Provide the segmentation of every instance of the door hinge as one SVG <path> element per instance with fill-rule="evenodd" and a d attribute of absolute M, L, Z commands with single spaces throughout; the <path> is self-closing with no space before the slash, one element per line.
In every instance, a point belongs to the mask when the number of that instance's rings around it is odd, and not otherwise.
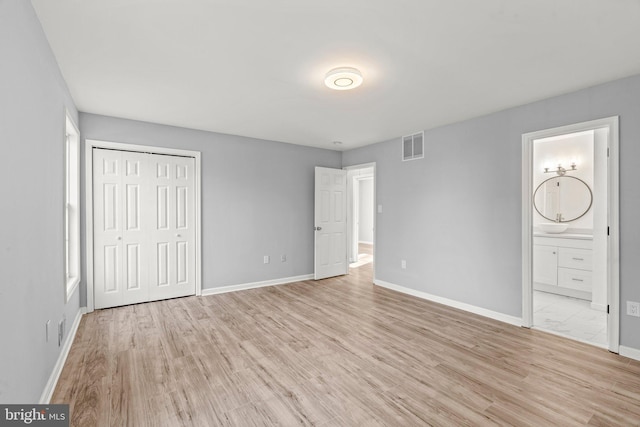
<path fill-rule="evenodd" d="M 607 236 L 611 235 L 610 234 L 610 228 L 608 225 L 607 230 Z"/>
<path fill-rule="evenodd" d="M 611 156 L 610 155 L 610 150 L 608 146 L 607 148 L 607 157 Z"/>
<path fill-rule="evenodd" d="M 608 304 L 607 306 L 607 313 L 608 315 L 610 311 L 610 307 Z"/>

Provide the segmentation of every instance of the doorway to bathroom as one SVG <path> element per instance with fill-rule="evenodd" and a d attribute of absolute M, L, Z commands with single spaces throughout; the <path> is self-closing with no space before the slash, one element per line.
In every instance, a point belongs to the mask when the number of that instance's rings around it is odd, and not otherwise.
<path fill-rule="evenodd" d="M 348 222 L 348 256 L 350 269 L 358 269 L 362 267 L 371 268 L 374 261 L 375 229 L 375 163 L 366 164 L 347 167 L 348 193 L 348 204 L 347 208 Z"/>
<path fill-rule="evenodd" d="M 523 135 L 523 326 L 535 328 L 617 352 L 619 343 L 619 320 L 618 211 L 618 118 L 609 118 L 530 133 Z"/>

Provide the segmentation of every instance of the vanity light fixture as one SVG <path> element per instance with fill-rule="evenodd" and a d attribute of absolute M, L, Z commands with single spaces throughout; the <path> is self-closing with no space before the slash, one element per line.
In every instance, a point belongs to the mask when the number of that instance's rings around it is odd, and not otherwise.
<path fill-rule="evenodd" d="M 325 85 L 330 88 L 336 90 L 348 90 L 353 89 L 361 85 L 363 81 L 363 77 L 359 70 L 349 67 L 343 67 L 341 68 L 336 68 L 329 71 L 326 75 L 324 81 Z"/>
<path fill-rule="evenodd" d="M 557 173 L 557 175 L 561 176 L 565 175 L 568 171 L 576 171 L 577 169 L 577 165 L 573 161 L 569 169 L 564 168 L 561 164 L 558 164 L 557 168 L 553 170 L 549 170 L 548 166 L 544 168 L 544 173 Z"/>

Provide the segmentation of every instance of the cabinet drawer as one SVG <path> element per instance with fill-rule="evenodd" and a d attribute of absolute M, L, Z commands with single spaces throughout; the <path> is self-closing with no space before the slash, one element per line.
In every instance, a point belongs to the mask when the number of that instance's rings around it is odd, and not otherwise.
<path fill-rule="evenodd" d="M 558 286 L 588 292 L 592 292 L 592 273 L 589 271 L 558 267 Z"/>
<path fill-rule="evenodd" d="M 558 263 L 559 267 L 564 267 L 592 271 L 592 251 L 587 249 L 566 248 L 560 247 L 559 252 Z"/>

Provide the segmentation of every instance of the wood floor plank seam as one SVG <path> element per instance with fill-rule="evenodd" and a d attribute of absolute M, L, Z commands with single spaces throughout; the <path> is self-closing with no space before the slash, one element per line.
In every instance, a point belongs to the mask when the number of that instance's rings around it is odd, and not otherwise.
<path fill-rule="evenodd" d="M 348 276 L 199 297 L 189 297 L 96 311 L 83 317 L 51 402 L 69 404 L 72 426 L 262 426 L 266 425 L 369 426 L 453 425 L 566 426 L 581 425 L 640 426 L 640 363 L 589 345 L 493 320 L 373 285 L 371 263 L 352 269 Z"/>

